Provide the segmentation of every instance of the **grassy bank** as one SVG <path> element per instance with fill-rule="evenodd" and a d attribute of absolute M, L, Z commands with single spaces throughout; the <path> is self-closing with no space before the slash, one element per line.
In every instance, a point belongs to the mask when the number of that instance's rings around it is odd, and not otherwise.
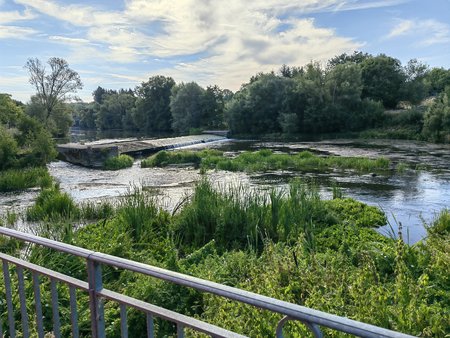
<path fill-rule="evenodd" d="M 4 171 L 0 171 L 0 192 L 6 192 L 24 190 L 29 188 L 38 187 L 49 187 L 52 183 L 52 179 L 50 176 L 46 167 L 36 167 L 34 168 L 15 169 L 11 169 Z"/>
<path fill-rule="evenodd" d="M 232 171 L 245 171 L 249 172 L 275 170 L 312 171 L 326 171 L 334 169 L 350 169 L 365 173 L 375 171 L 383 171 L 389 168 L 390 161 L 384 158 L 372 159 L 357 157 L 326 156 L 319 156 L 307 151 L 305 151 L 295 154 L 277 154 L 268 149 L 265 149 L 254 152 L 244 152 L 233 158 L 225 157 L 221 152 L 213 150 L 208 150 L 199 152 L 191 151 L 175 151 L 173 152 L 163 151 L 151 156 L 142 162 L 142 167 L 162 167 L 175 164 L 187 164 L 192 163 L 204 169 L 216 169 Z"/>
<path fill-rule="evenodd" d="M 68 206 L 59 208 L 59 222 L 47 223 L 47 235 L 72 244 L 185 273 L 388 328 L 425 337 L 444 337 L 449 330 L 450 283 L 448 272 L 450 265 L 450 214 L 445 210 L 434 223 L 429 225 L 427 240 L 411 246 L 405 245 L 401 239 L 386 238 L 372 228 L 386 223 L 385 215 L 378 209 L 347 198 L 321 199 L 315 187 L 294 181 L 286 192 L 274 190 L 263 193 L 238 187 L 221 190 L 214 189 L 208 181 L 203 180 L 197 184 L 193 194 L 172 215 L 161 209 L 154 197 L 141 190 L 132 191 L 101 221 L 76 230 L 72 227 L 75 204 L 64 196 L 59 196 L 61 203 Z M 105 267 L 103 273 L 105 287 L 169 308 L 251 336 L 263 337 L 273 335 L 279 316 L 159 281 Z M 34 246 L 30 257 L 32 261 L 69 274 L 77 278 L 86 279 L 84 262 Z M 120 337 L 119 310 L 109 305 L 104 308 L 108 336 Z M 130 336 L 138 336 L 145 331 L 145 317 L 130 309 L 128 313 Z M 60 296 L 63 337 L 70 335 L 68 292 L 62 292 Z M 79 294 L 81 335 L 89 335 L 89 319 L 86 294 Z M 156 335 L 160 337 L 173 335 L 176 329 L 165 321 L 155 320 Z M 307 330 L 297 322 L 286 327 L 291 336 L 305 336 Z M 55 215 L 55 209 L 43 207 L 42 198 L 37 201 L 46 215 Z M 17 247 L 1 242 L 6 251 L 14 251 Z M 41 288 L 48 294 L 49 282 L 43 279 Z M 340 336 L 325 329 L 325 335 Z M 47 322 L 47 330 L 51 332 L 51 323 Z M 58 195 L 55 188 L 49 195 Z"/>

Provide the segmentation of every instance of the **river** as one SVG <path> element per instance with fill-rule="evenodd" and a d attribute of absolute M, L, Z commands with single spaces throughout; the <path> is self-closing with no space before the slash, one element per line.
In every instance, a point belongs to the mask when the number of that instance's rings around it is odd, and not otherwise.
<path fill-rule="evenodd" d="M 414 243 L 425 237 L 426 233 L 424 222 L 430 223 L 439 211 L 450 206 L 450 146 L 407 141 L 377 140 L 360 141 L 348 140 L 338 140 L 315 142 L 295 142 L 289 143 L 227 140 L 220 142 L 191 146 L 190 148 L 212 147 L 234 154 L 246 150 L 269 148 L 276 152 L 293 153 L 306 150 L 325 155 L 329 154 L 345 156 L 387 157 L 394 163 L 404 162 L 419 170 L 408 169 L 401 172 L 393 170 L 384 175 L 361 175 L 351 171 L 334 171 L 326 173 L 304 173 L 284 171 L 251 174 L 220 171 L 211 171 L 207 173 L 211 181 L 222 187 L 241 184 L 246 185 L 250 189 L 266 189 L 272 187 L 284 188 L 292 178 L 301 178 L 316 182 L 324 198 L 331 198 L 333 185 L 338 185 L 345 196 L 382 208 L 388 217 L 389 224 L 378 230 L 388 236 L 396 236 L 400 223 L 403 228 L 403 238 L 409 243 Z M 155 190 L 165 208 L 171 210 L 189 193 L 201 176 L 198 169 L 190 168 L 140 168 L 140 160 L 136 160 L 132 168 L 116 171 L 107 171 L 85 168 L 59 161 L 50 163 L 48 167 L 51 175 L 59 182 L 62 189 L 67 192 L 78 202 L 89 200 L 114 199 L 136 186 Z M 35 189 L 16 194 L 0 194 L 0 214 L 12 209 L 19 211 L 30 205 L 37 194 Z"/>

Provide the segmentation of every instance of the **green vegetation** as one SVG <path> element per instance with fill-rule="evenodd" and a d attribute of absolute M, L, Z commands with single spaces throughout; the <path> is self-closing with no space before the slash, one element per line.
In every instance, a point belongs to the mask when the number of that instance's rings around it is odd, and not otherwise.
<path fill-rule="evenodd" d="M 293 181 L 286 191 L 274 190 L 263 193 L 239 187 L 216 191 L 206 179 L 198 183 L 192 196 L 171 215 L 159 207 L 156 199 L 143 190 L 131 190 L 103 220 L 75 230 L 71 225 L 74 204 L 55 188 L 47 190 L 36 202 L 45 213 L 59 217 L 59 222 L 46 223 L 44 234 L 72 244 L 185 273 L 388 328 L 425 337 L 444 337 L 449 330 L 450 283 L 448 272 L 450 265 L 450 211 L 444 211 L 428 229 L 428 239 L 409 247 L 400 239 L 386 238 L 372 228 L 384 224 L 386 219 L 380 210 L 348 198 L 322 200 L 314 186 Z M 164 307 L 203 319 L 214 324 L 252 336 L 272 336 L 280 316 L 266 313 L 254 308 L 149 278 L 105 267 L 103 275 L 105 287 Z M 84 261 L 34 246 L 30 254 L 31 261 L 86 280 Z M 120 337 L 119 311 L 116 305 L 105 303 L 105 316 L 108 336 Z M 89 316 L 86 293 L 78 293 L 80 335 L 89 335 Z M 145 331 L 145 317 L 131 309 L 128 313 L 130 336 L 138 336 Z M 60 299 L 63 336 L 70 334 L 67 288 L 60 287 Z M 175 328 L 166 321 L 155 320 L 157 337 L 174 335 Z M 285 328 L 293 336 L 306 336 L 307 330 L 298 323 L 292 323 Z M 21 248 L 12 241 L 1 240 L 0 244 L 5 252 L 17 252 Z M 46 208 L 45 195 L 60 200 L 59 208 Z M 44 299 L 49 299 L 49 281 L 43 278 L 41 288 Z M 326 336 L 341 337 L 338 333 L 325 330 Z M 45 307 L 45 318 L 51 318 L 50 308 Z M 47 331 L 51 331 L 51 321 L 45 320 Z M 5 313 L 6 307 L 0 304 L 1 313 Z M 25 281 L 31 290 L 31 278 Z M 108 241 L 103 240 L 108 233 Z"/>
<path fill-rule="evenodd" d="M 50 135 L 43 125 L 36 120 L 26 115 L 21 107 L 6 94 L 0 94 L 0 191 L 4 192 L 6 191 L 23 190 L 31 187 L 48 186 L 51 184 L 51 179 L 44 165 L 52 160 L 56 155 L 53 142 Z"/>
<path fill-rule="evenodd" d="M 207 150 L 195 151 L 160 151 L 144 160 L 140 163 L 142 168 L 155 167 L 163 167 L 171 165 L 183 164 L 190 165 L 194 165 L 195 167 L 199 167 L 202 159 L 206 158 L 217 157 L 221 157 L 223 153 L 221 151 L 215 150 L 205 149 Z"/>
<path fill-rule="evenodd" d="M 315 155 L 311 152 L 305 151 L 295 154 L 277 154 L 268 149 L 265 149 L 254 152 L 243 152 L 234 158 L 224 157 L 222 152 L 211 150 L 206 150 L 198 152 L 192 151 L 162 151 L 142 161 L 141 167 L 162 167 L 174 164 L 193 164 L 204 169 L 216 169 L 232 171 L 246 171 L 253 172 L 257 171 L 278 170 L 313 171 L 325 171 L 333 169 L 351 169 L 360 172 L 382 171 L 389 169 L 390 160 L 383 158 L 371 159 L 356 157 L 350 157 L 330 156 L 324 157 Z"/>
<path fill-rule="evenodd" d="M 330 59 L 325 67 L 314 61 L 300 67 L 282 65 L 278 72 L 254 74 L 236 93 L 214 86 L 203 88 L 194 82 L 177 84 L 172 78 L 159 75 L 150 78 L 135 89 L 109 90 L 99 87 L 93 93 L 94 103 L 76 105 L 75 120 L 77 126 L 88 128 L 138 130 L 142 132 L 187 134 L 193 131 L 209 129 L 229 129 L 233 136 L 278 135 L 284 138 L 310 137 L 325 134 L 345 135 L 362 132 L 361 137 L 373 137 L 428 140 L 435 142 L 449 142 L 445 110 L 448 105 L 443 96 L 450 86 L 450 70 L 441 68 L 431 68 L 414 58 L 404 65 L 397 59 L 383 54 L 375 55 L 359 52 L 351 54 L 342 54 Z M 438 100 L 432 107 L 427 107 L 427 101 Z"/>
<path fill-rule="evenodd" d="M 34 187 L 39 187 L 43 188 L 48 187 L 52 184 L 52 179 L 49 174 L 47 168 L 43 167 L 39 167 L 35 168 L 15 169 L 11 169 L 4 171 L 0 171 L 0 192 L 5 192 L 12 191 L 23 190 Z"/>
<path fill-rule="evenodd" d="M 35 118 L 46 126 L 47 130 L 57 137 L 67 135 L 70 128 L 73 122 L 71 109 L 65 102 L 71 98 L 70 94 L 76 92 L 83 87 L 79 74 L 70 68 L 66 60 L 54 57 L 48 59 L 47 63 L 50 67 L 50 73 L 38 58 L 28 58 L 25 68 L 28 72 L 30 76 L 29 82 L 36 88 L 36 95 L 31 98 L 31 103 L 27 105 L 26 112 L 31 116 Z"/>
<path fill-rule="evenodd" d="M 104 169 L 109 170 L 118 170 L 126 168 L 132 167 L 134 160 L 131 156 L 122 154 L 116 157 L 111 157 L 106 160 L 104 164 Z"/>
<path fill-rule="evenodd" d="M 36 200 L 34 205 L 27 210 L 26 216 L 28 221 L 36 221 L 48 219 L 50 220 L 61 219 L 71 219 L 80 211 L 70 196 L 66 193 L 62 193 L 56 185 L 42 190 Z"/>
<path fill-rule="evenodd" d="M 40 221 L 45 221 L 58 222 L 62 220 L 73 221 L 87 220 L 89 221 L 109 218 L 114 214 L 115 208 L 112 204 L 105 201 L 100 201 L 96 203 L 88 201 L 78 205 L 72 199 L 69 194 L 61 192 L 59 186 L 54 183 L 50 186 L 42 189 L 36 200 L 34 205 L 28 208 L 26 212 L 26 219 L 33 222 Z"/>

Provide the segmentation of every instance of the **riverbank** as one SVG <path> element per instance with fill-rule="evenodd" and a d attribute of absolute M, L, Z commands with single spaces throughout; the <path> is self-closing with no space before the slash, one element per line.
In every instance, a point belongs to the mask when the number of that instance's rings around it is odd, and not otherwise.
<path fill-rule="evenodd" d="M 285 192 L 275 189 L 266 193 L 237 186 L 233 188 L 216 188 L 209 179 L 203 178 L 195 185 L 193 193 L 171 213 L 160 207 L 159 198 L 150 191 L 133 189 L 105 214 L 91 212 L 92 223 L 84 227 L 74 227 L 78 222 L 81 208 L 66 196 L 51 190 L 44 191 L 37 201 L 43 201 L 50 195 L 63 200 L 71 209 L 41 209 L 42 235 L 93 250 L 116 255 L 251 291 L 388 328 L 423 337 L 444 337 L 449 328 L 450 318 L 447 310 L 450 303 L 449 281 L 447 272 L 450 265 L 450 215 L 446 210 L 428 227 L 428 240 L 408 247 L 402 239 L 387 238 L 376 232 L 372 227 L 385 223 L 385 216 L 380 209 L 348 198 L 340 198 L 337 190 L 335 199 L 322 199 L 316 186 L 297 181 L 291 183 Z M 270 336 L 279 319 L 276 315 L 261 313 L 257 310 L 192 291 L 188 292 L 153 279 L 136 277 L 120 271 L 104 271 L 103 282 L 106 287 L 172 310 L 199 317 L 209 322 L 252 336 Z M 69 274 L 76 278 L 85 279 L 85 271 L 77 260 L 67 262 L 64 256 L 36 247 L 30 248 L 30 261 Z M 129 333 L 136 337 L 145 327 L 145 317 L 129 313 Z M 109 332 L 119 332 L 119 312 L 105 310 L 105 322 Z M 67 315 L 68 293 L 61 293 L 62 332 L 70 333 L 70 321 Z M 159 336 L 173 335 L 174 327 L 156 319 L 155 328 Z M 89 313 L 82 305 L 79 311 L 79 328 L 89 330 Z M 304 336 L 306 332 L 304 327 L 296 324 L 288 327 L 290 334 Z M 2 238 L 2 245 L 9 254 L 21 250 Z M 84 294 L 80 294 L 80 304 L 86 304 Z M 48 280 L 43 280 L 43 289 L 47 289 Z M 103 239 L 107 232 L 108 240 Z"/>

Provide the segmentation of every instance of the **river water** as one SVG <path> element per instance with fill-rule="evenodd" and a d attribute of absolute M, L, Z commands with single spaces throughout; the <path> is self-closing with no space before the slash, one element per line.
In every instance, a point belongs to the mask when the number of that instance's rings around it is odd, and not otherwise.
<path fill-rule="evenodd" d="M 373 158 L 382 156 L 391 159 L 393 164 L 404 162 L 419 170 L 408 169 L 400 173 L 392 169 L 387 175 L 361 175 L 351 171 L 334 171 L 326 173 L 304 173 L 284 171 L 251 174 L 220 171 L 211 171 L 206 174 L 217 185 L 223 187 L 242 184 L 251 189 L 266 189 L 272 187 L 284 188 L 292 178 L 299 178 L 316 182 L 324 198 L 331 198 L 333 186 L 337 184 L 345 196 L 354 198 L 368 204 L 378 206 L 384 210 L 390 223 L 378 231 L 389 236 L 395 236 L 401 223 L 404 240 L 410 243 L 415 243 L 426 236 L 424 222 L 430 223 L 439 211 L 450 206 L 450 146 L 416 142 L 375 140 L 366 141 L 339 140 L 315 142 L 299 142 L 289 143 L 228 140 L 188 147 L 196 149 L 203 147 L 212 147 L 228 152 L 232 155 L 242 151 L 269 148 L 276 152 L 293 153 L 306 150 L 325 155 L 329 154 L 345 156 L 363 156 Z M 60 161 L 48 164 L 51 175 L 59 182 L 62 189 L 67 192 L 78 202 L 90 200 L 114 199 L 136 186 L 154 190 L 167 210 L 171 210 L 189 193 L 201 176 L 198 170 L 191 168 L 140 168 L 140 159 L 130 168 L 118 171 L 107 171 L 85 168 Z M 21 211 L 31 204 L 37 193 L 36 189 L 17 194 L 0 194 L 0 213 L 5 213 L 9 210 Z"/>

